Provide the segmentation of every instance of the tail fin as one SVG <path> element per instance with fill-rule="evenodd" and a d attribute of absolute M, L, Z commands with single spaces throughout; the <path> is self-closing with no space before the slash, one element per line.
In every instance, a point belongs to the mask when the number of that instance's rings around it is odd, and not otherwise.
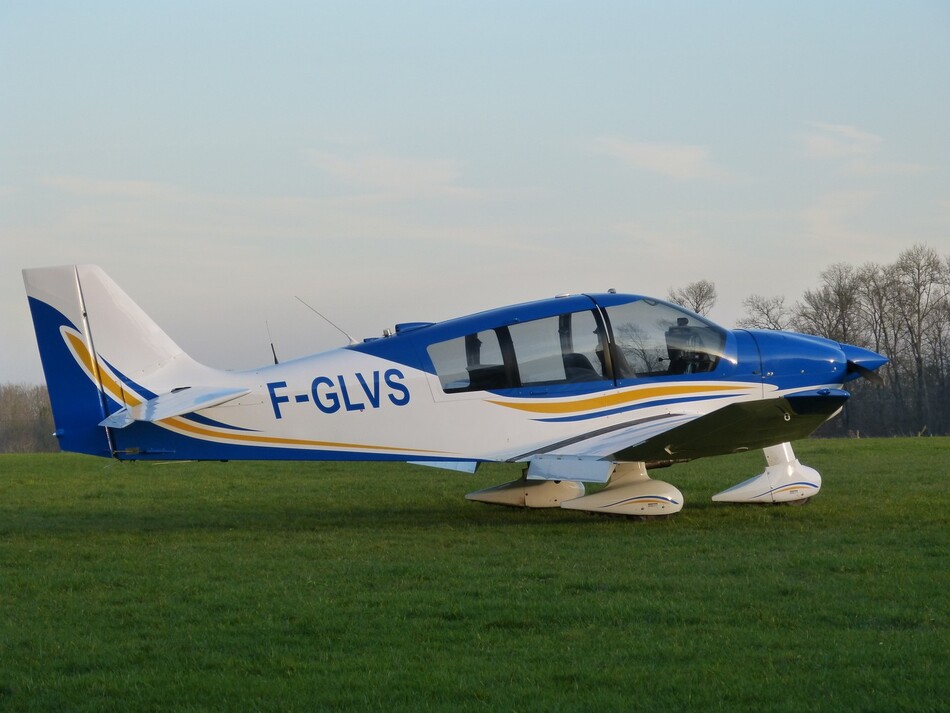
<path fill-rule="evenodd" d="M 101 422 L 120 409 L 137 404 L 153 390 L 171 389 L 184 378 L 187 382 L 206 369 L 192 360 L 98 267 L 89 265 L 26 269 L 23 274 L 60 445 L 63 450 L 100 455 L 114 455 L 116 450 L 109 429 L 100 426 Z"/>

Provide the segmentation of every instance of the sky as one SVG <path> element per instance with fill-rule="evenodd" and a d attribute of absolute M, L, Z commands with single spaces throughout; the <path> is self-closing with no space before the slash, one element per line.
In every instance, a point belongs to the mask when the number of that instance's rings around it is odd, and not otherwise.
<path fill-rule="evenodd" d="M 301 298 L 355 337 L 377 336 L 397 322 L 440 320 L 488 308 L 562 293 L 616 290 L 658 297 L 702 278 L 715 282 L 719 300 L 709 317 L 732 328 L 750 294 L 798 299 L 834 263 L 892 262 L 916 242 L 950 255 L 950 2 L 582 2 L 273 2 L 64 2 L 0 2 L 0 383 L 43 383 L 20 270 L 45 265 L 96 263 L 105 269 L 190 355 L 214 367 L 245 369 L 269 363 L 271 337 L 282 360 L 344 345 L 347 340 L 295 298 Z"/>

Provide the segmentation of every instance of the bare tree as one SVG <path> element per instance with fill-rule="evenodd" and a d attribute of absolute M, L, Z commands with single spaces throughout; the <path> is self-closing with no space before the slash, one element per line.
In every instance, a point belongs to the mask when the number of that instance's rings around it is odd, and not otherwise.
<path fill-rule="evenodd" d="M 869 347 L 877 352 L 896 353 L 897 347 L 897 335 L 899 331 L 899 317 L 896 311 L 895 301 L 897 289 L 895 272 L 893 266 L 884 266 L 874 263 L 867 263 L 859 269 L 857 275 L 858 309 L 861 316 L 860 327 L 865 333 Z"/>
<path fill-rule="evenodd" d="M 913 361 L 915 382 L 916 407 L 919 427 L 921 431 L 930 425 L 930 409 L 926 368 L 929 343 L 937 333 L 945 332 L 944 318 L 946 302 L 950 297 L 950 280 L 945 273 L 945 263 L 934 249 L 918 244 L 900 254 L 895 267 L 897 294 L 897 306 Z"/>
<path fill-rule="evenodd" d="M 860 328 L 859 289 L 859 273 L 852 265 L 837 263 L 823 271 L 820 276 L 823 284 L 816 290 L 809 290 L 804 293 L 802 301 L 797 304 L 793 324 L 797 330 L 804 333 L 820 335 L 839 342 L 860 345 L 863 339 Z"/>
<path fill-rule="evenodd" d="M 705 317 L 715 305 L 717 298 L 716 288 L 713 282 L 706 280 L 700 280 L 689 284 L 683 288 L 678 289 L 670 288 L 667 296 L 670 301 L 685 307 Z"/>
<path fill-rule="evenodd" d="M 792 328 L 793 320 L 793 313 L 785 306 L 785 296 L 777 296 L 768 298 L 754 294 L 742 301 L 747 312 L 746 316 L 737 320 L 737 327 L 747 329 L 788 330 Z"/>
<path fill-rule="evenodd" d="M 860 329 L 864 332 L 866 345 L 874 351 L 887 355 L 890 361 L 881 371 L 887 383 L 886 399 L 879 398 L 880 390 L 873 392 L 880 408 L 876 418 L 884 432 L 901 432 L 901 415 L 906 411 L 905 380 L 905 369 L 901 368 L 905 350 L 900 315 L 897 309 L 898 290 L 895 265 L 884 266 L 874 263 L 867 263 L 858 270 L 858 285 L 860 321 Z"/>

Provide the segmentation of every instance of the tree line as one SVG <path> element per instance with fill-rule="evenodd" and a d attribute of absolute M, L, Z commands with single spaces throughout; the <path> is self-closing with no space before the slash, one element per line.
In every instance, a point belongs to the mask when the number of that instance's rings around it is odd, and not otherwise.
<path fill-rule="evenodd" d="M 883 387 L 860 378 L 848 385 L 853 394 L 841 418 L 832 420 L 821 429 L 823 435 L 950 435 L 950 255 L 942 255 L 928 245 L 918 244 L 903 251 L 892 264 L 867 263 L 857 266 L 837 262 L 820 273 L 818 285 L 792 304 L 783 296 L 750 295 L 743 303 L 745 314 L 737 323 L 738 328 L 793 330 L 871 349 L 891 359 L 879 372 L 885 380 Z M 46 386 L 0 383 L 0 453 L 58 451 Z M 717 302 L 714 282 L 702 280 L 669 291 L 668 298 L 701 314 L 707 315 Z"/>
<path fill-rule="evenodd" d="M 0 453 L 50 452 L 59 450 L 57 441 L 53 434 L 54 427 L 49 398 L 46 386 L 19 384 L 0 384 Z"/>

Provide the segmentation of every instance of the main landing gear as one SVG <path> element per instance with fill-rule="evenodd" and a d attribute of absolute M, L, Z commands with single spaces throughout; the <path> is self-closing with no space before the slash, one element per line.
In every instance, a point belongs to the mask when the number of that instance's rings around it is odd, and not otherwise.
<path fill-rule="evenodd" d="M 564 480 L 530 480 L 525 476 L 512 482 L 467 494 L 466 499 L 482 502 L 527 507 L 558 507 L 607 514 L 647 517 L 671 515 L 682 509 L 683 499 L 680 491 L 668 483 L 649 478 L 644 462 L 615 463 L 605 487 L 596 493 L 585 495 L 585 489 L 582 483 Z"/>
<path fill-rule="evenodd" d="M 614 463 L 605 487 L 587 496 L 583 483 L 567 480 L 531 480 L 525 475 L 515 481 L 466 494 L 467 499 L 485 503 L 534 508 L 562 508 L 603 514 L 632 516 L 644 519 L 669 516 L 680 511 L 684 505 L 681 491 L 667 482 L 650 478 L 644 463 L 640 462 Z M 771 503 L 802 504 L 818 493 L 821 486 L 821 478 L 817 471 L 800 463 L 788 442 L 764 449 L 767 465 L 764 472 L 713 496 L 713 501 L 735 503 Z"/>

